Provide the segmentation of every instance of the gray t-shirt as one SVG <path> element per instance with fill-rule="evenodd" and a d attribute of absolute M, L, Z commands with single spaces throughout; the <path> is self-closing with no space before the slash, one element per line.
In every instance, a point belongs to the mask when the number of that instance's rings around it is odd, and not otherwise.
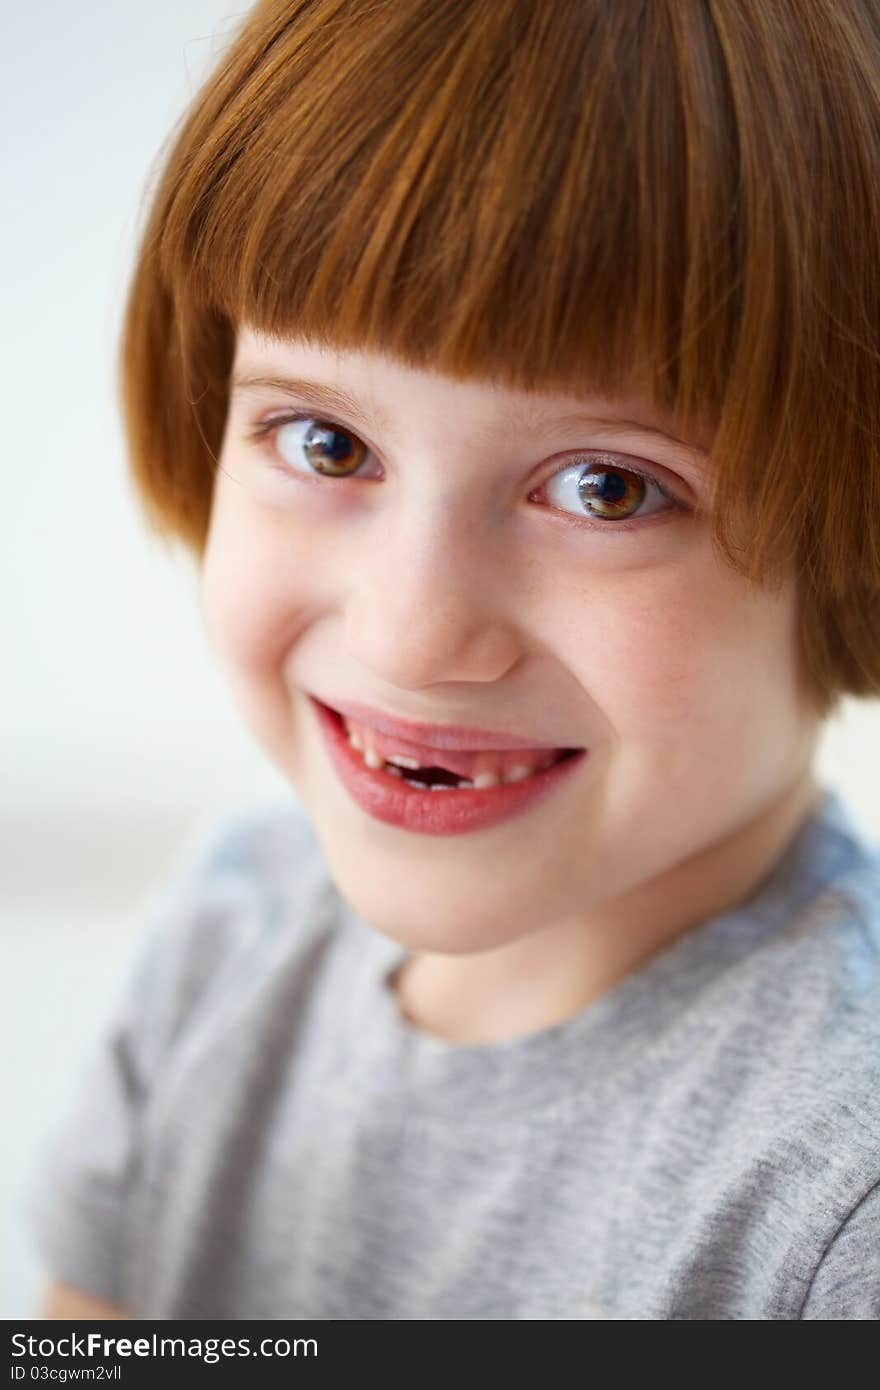
<path fill-rule="evenodd" d="M 744 907 L 702 923 L 565 1023 L 500 1044 L 458 1045 L 420 1031 L 401 1018 L 386 981 L 405 951 L 362 921 L 338 894 L 302 807 L 293 799 L 257 808 L 210 833 L 153 902 L 121 989 L 79 1067 L 67 1105 L 44 1138 L 22 1195 L 34 1240 L 54 1275 L 151 1319 L 876 1319 L 880 1312 L 880 848 L 854 821 L 837 792 L 824 788 L 822 801 Z"/>

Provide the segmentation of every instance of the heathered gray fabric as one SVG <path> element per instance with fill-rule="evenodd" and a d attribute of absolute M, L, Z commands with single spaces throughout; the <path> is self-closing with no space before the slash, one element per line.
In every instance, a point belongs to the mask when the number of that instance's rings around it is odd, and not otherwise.
<path fill-rule="evenodd" d="M 305 815 L 295 800 L 261 808 L 211 833 L 153 904 L 115 1004 L 81 1063 L 68 1108 L 45 1135 L 23 1197 L 34 1239 L 55 1276 L 123 1304 L 142 1318 L 489 1319 L 876 1319 L 880 1306 L 880 851 L 831 789 L 744 908 L 703 923 L 565 1024 L 502 1044 L 462 1046 L 420 1032 L 400 1018 L 384 980 L 404 952 L 357 917 L 336 891 Z"/>

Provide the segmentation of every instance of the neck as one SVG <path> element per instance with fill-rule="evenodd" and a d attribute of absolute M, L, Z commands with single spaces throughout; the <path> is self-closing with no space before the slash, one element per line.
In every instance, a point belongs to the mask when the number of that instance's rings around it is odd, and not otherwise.
<path fill-rule="evenodd" d="M 701 924 L 747 902 L 819 802 L 821 791 L 809 767 L 793 786 L 722 843 L 716 843 L 613 902 L 599 903 L 585 916 L 543 926 L 502 947 L 468 954 L 421 953 L 408 956 L 390 982 L 401 1016 L 420 1030 L 462 1045 L 500 1042 L 552 1027 L 576 1015 L 675 940 Z"/>

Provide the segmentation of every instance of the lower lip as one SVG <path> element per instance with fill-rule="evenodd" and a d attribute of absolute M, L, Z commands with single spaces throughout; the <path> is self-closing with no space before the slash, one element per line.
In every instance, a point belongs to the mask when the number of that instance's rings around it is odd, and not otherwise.
<path fill-rule="evenodd" d="M 445 790 L 441 792 L 421 791 L 381 770 L 369 768 L 358 751 L 351 746 L 341 716 L 310 696 L 332 762 L 343 784 L 355 802 L 373 818 L 418 833 L 433 835 L 461 834 L 482 829 L 525 812 L 566 784 L 581 766 L 589 750 L 582 750 L 547 769 L 514 783 L 503 783 L 488 789 Z"/>

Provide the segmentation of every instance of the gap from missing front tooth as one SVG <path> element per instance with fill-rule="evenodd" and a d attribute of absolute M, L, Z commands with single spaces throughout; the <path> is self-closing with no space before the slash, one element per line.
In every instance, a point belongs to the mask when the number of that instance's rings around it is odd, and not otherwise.
<path fill-rule="evenodd" d="M 422 785 L 458 786 L 469 781 L 446 769 L 431 766 L 408 770 L 404 780 Z"/>

